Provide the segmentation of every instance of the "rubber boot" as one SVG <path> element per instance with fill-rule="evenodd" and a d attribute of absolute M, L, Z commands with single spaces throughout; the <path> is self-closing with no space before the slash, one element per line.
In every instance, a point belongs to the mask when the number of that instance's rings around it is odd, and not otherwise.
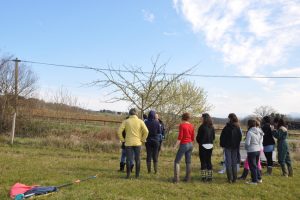
<path fill-rule="evenodd" d="M 134 166 L 134 164 L 132 164 L 130 168 L 131 172 L 133 172 Z"/>
<path fill-rule="evenodd" d="M 233 179 L 232 171 L 231 167 L 230 169 L 226 168 L 226 172 L 228 181 L 230 183 L 232 183 Z"/>
<path fill-rule="evenodd" d="M 146 162 L 147 168 L 148 173 L 151 173 L 151 162 Z"/>
<path fill-rule="evenodd" d="M 158 171 L 158 162 L 154 162 L 154 173 L 156 174 Z"/>
<path fill-rule="evenodd" d="M 129 179 L 130 177 L 131 170 L 129 165 L 131 164 L 127 163 L 126 164 L 126 179 Z"/>
<path fill-rule="evenodd" d="M 178 183 L 179 181 L 180 167 L 181 166 L 177 163 L 174 163 L 174 174 L 173 183 Z"/>
<path fill-rule="evenodd" d="M 237 179 L 237 165 L 233 165 L 232 168 L 232 183 L 235 183 Z"/>
<path fill-rule="evenodd" d="M 272 175 L 272 166 L 268 166 L 267 169 L 267 175 L 270 176 Z"/>
<path fill-rule="evenodd" d="M 204 183 L 207 179 L 207 171 L 205 170 L 201 170 L 201 177 L 202 177 L 201 179 Z"/>
<path fill-rule="evenodd" d="M 207 181 L 210 182 L 212 181 L 213 173 L 213 171 L 212 170 L 208 170 L 207 173 Z"/>
<path fill-rule="evenodd" d="M 288 177 L 287 169 L 286 169 L 285 165 L 281 165 L 282 172 L 282 176 Z"/>
<path fill-rule="evenodd" d="M 293 177 L 293 170 L 292 166 L 288 166 L 288 175 L 289 177 Z"/>
<path fill-rule="evenodd" d="M 120 163 L 120 167 L 119 171 L 122 172 L 124 172 L 125 167 L 125 163 L 121 162 Z"/>
<path fill-rule="evenodd" d="M 138 178 L 139 178 L 140 172 L 140 162 L 136 162 L 136 168 L 135 177 Z"/>
<path fill-rule="evenodd" d="M 190 182 L 191 178 L 191 163 L 187 163 L 189 164 L 186 164 L 186 175 L 184 179 L 185 182 Z"/>
<path fill-rule="evenodd" d="M 245 180 L 247 178 L 249 171 L 248 169 L 244 168 L 242 175 L 237 179 L 241 180 Z"/>

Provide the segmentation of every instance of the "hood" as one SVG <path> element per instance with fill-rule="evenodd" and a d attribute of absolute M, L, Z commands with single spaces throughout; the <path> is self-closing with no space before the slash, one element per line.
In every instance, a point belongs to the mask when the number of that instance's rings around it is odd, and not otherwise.
<path fill-rule="evenodd" d="M 282 126 L 278 129 L 281 129 L 283 132 L 287 132 L 287 128 L 283 126 Z"/>
<path fill-rule="evenodd" d="M 152 110 L 151 110 L 148 115 L 148 120 L 154 120 L 155 118 L 155 116 L 156 112 Z"/>
<path fill-rule="evenodd" d="M 260 128 L 256 127 L 253 127 L 249 129 L 249 131 L 257 135 L 259 135 L 263 136 L 264 134 L 264 133 Z"/>

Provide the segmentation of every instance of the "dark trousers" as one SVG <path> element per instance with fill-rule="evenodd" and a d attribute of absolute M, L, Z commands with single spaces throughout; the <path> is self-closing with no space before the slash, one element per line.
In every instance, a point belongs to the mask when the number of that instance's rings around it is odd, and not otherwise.
<path fill-rule="evenodd" d="M 269 152 L 264 152 L 265 156 L 267 160 L 267 165 L 268 167 L 272 167 L 273 165 L 273 161 L 272 154 L 273 156 L 273 151 Z"/>
<path fill-rule="evenodd" d="M 153 159 L 153 162 L 158 162 L 158 156 L 159 148 L 160 144 L 159 141 L 148 141 L 150 142 L 146 142 L 146 149 L 147 155 L 146 160 L 147 162 L 151 162 L 151 159 Z"/>
<path fill-rule="evenodd" d="M 139 177 L 140 167 L 140 154 L 141 146 L 127 146 L 125 147 L 126 155 L 126 163 L 127 173 L 127 177 L 131 176 L 130 175 L 130 169 L 131 165 L 130 165 L 133 161 L 133 159 L 135 159 L 135 163 L 136 169 L 135 173 L 136 177 Z"/>
<path fill-rule="evenodd" d="M 258 152 L 249 152 L 247 153 L 249 166 L 251 173 L 251 177 L 253 183 L 254 181 L 255 183 L 262 178 L 261 177 L 258 167 L 258 164 L 260 155 L 260 151 L 256 151 Z"/>
<path fill-rule="evenodd" d="M 199 151 L 199 156 L 201 164 L 201 170 L 212 170 L 212 165 L 211 161 L 212 151 L 214 149 L 206 149 L 201 145 L 200 144 Z"/>
<path fill-rule="evenodd" d="M 235 182 L 237 178 L 237 166 L 239 158 L 239 149 L 237 148 L 232 149 L 230 148 L 226 148 L 224 149 L 225 155 L 225 162 L 226 168 L 227 178 L 229 182 Z"/>

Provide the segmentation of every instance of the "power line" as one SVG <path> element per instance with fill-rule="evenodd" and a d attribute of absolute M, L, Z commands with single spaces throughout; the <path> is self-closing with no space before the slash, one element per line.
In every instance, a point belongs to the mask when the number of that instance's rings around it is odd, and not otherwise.
<path fill-rule="evenodd" d="M 20 60 L 20 62 L 33 64 L 37 64 L 50 66 L 67 68 L 80 69 L 90 70 L 99 71 L 119 72 L 129 73 L 148 74 L 152 74 L 151 72 L 143 71 L 139 71 L 116 69 L 104 68 L 100 68 L 85 66 L 68 65 L 62 64 L 58 64 L 41 62 L 25 60 Z M 186 73 L 188 74 L 183 74 L 183 76 L 199 77 L 208 78 L 233 78 L 252 79 L 300 79 L 300 76 L 255 76 L 235 75 L 218 75 L 202 74 L 198 74 Z M 175 73 L 159 73 L 159 74 L 163 75 L 176 76 L 181 74 Z"/>

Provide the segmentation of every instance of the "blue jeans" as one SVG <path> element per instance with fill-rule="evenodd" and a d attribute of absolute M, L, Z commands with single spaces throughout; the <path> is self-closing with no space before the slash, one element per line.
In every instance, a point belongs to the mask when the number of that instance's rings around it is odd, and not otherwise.
<path fill-rule="evenodd" d="M 141 146 L 127 146 L 125 147 L 126 153 L 126 162 L 127 174 L 127 178 L 129 178 L 130 174 L 130 163 L 132 163 L 134 159 L 135 161 L 135 169 L 136 169 L 135 173 L 136 177 L 139 177 L 140 169 L 140 156 Z"/>
<path fill-rule="evenodd" d="M 249 166 L 251 172 L 251 176 L 252 182 L 259 182 L 257 181 L 261 179 L 261 177 L 260 173 L 258 169 L 258 164 L 260 155 L 260 151 L 256 151 L 258 152 L 249 152 L 247 153 Z"/>
<path fill-rule="evenodd" d="M 122 163 L 126 163 L 126 159 L 127 161 L 126 156 L 126 150 L 124 149 L 122 149 L 121 154 L 120 162 Z M 130 163 L 131 167 L 133 164 L 133 159 Z M 134 159 L 134 154 L 133 157 Z"/>
<path fill-rule="evenodd" d="M 183 156 L 184 154 L 185 156 L 185 160 L 186 164 L 190 164 L 191 162 L 191 158 L 193 147 L 193 145 L 191 141 L 190 143 L 184 144 L 180 144 L 180 146 L 176 155 L 175 162 L 177 164 L 179 164 Z"/>

